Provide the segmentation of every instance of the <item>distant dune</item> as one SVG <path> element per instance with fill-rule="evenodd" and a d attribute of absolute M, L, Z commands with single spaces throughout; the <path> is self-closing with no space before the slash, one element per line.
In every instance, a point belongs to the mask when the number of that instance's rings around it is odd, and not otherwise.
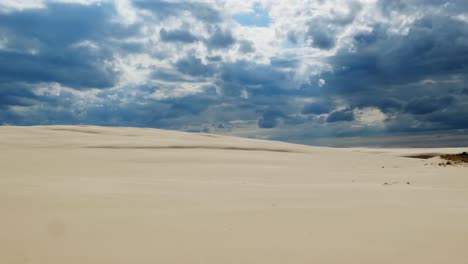
<path fill-rule="evenodd" d="M 343 149 L 318 147 L 206 134 L 195 134 L 154 129 L 81 126 L 5 127 L 0 127 L 0 263 L 85 264 L 126 263 L 203 263 L 210 264 L 233 263 L 279 264 L 292 263 L 345 263 L 349 264 L 378 263 L 468 263 L 468 165 L 439 166 L 442 160 L 434 155 L 463 152 L 468 149 L 375 149 L 357 148 Z M 426 159 L 404 157 L 423 154 Z"/>

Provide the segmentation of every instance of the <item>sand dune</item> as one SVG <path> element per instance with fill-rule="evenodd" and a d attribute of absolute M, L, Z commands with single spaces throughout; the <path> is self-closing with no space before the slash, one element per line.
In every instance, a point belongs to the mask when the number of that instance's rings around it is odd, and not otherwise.
<path fill-rule="evenodd" d="M 468 263 L 468 167 L 460 165 L 444 167 L 438 166 L 439 158 L 419 159 L 402 157 L 424 153 L 457 153 L 468 149 L 334 149 L 205 134 L 196 134 L 152 129 L 66 126 L 36 127 L 6 127 L 0 127 L 0 263 L 217 263 L 461 263 Z"/>

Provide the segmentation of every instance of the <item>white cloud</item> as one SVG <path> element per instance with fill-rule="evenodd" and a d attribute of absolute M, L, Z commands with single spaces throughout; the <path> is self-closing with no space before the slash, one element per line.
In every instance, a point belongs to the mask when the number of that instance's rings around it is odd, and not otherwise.
<path fill-rule="evenodd" d="M 137 12 L 133 7 L 130 0 L 115 0 L 115 3 L 116 9 L 119 15 L 119 17 L 118 21 L 123 23 L 126 24 L 131 24 L 135 23 L 140 20 L 139 19 Z"/>
<path fill-rule="evenodd" d="M 321 87 L 325 86 L 326 82 L 324 79 L 319 79 L 318 82 L 318 86 Z"/>
<path fill-rule="evenodd" d="M 16 10 L 32 9 L 37 8 L 45 8 L 44 1 L 40 0 L 20 0 L 22 1 L 14 0 L 3 0 L 1 1 L 0 2 L 0 12 L 8 12 Z"/>
<path fill-rule="evenodd" d="M 110 0 L 0 0 L 0 12 L 9 12 L 17 10 L 32 9 L 46 8 L 47 3 L 77 3 L 87 5 L 91 4 L 104 2 L 108 2 Z"/>
<path fill-rule="evenodd" d="M 357 122 L 358 122 L 358 126 L 383 126 L 384 122 L 387 118 L 387 117 L 380 109 L 373 107 L 367 107 L 365 108 L 355 108 L 353 111 L 354 117 Z"/>
<path fill-rule="evenodd" d="M 172 98 L 178 98 L 196 94 L 202 92 L 208 87 L 209 83 L 182 83 L 180 82 L 175 85 L 163 85 L 165 84 L 155 82 L 155 87 L 159 87 L 148 97 L 153 99 L 160 100 Z"/>

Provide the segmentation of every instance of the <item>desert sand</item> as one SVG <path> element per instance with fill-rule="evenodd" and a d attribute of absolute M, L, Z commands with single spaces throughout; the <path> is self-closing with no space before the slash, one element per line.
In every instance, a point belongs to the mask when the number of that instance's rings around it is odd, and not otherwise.
<path fill-rule="evenodd" d="M 468 167 L 462 165 L 442 167 L 437 157 L 427 160 L 401 157 L 406 155 L 424 153 L 457 153 L 467 149 L 333 149 L 205 134 L 197 134 L 141 128 L 109 128 L 86 126 L 14 127 L 3 126 L 0 130 L 0 263 L 82 264 L 131 263 L 202 263 L 209 264 L 232 263 L 296 263 L 413 263 L 468 263 Z"/>

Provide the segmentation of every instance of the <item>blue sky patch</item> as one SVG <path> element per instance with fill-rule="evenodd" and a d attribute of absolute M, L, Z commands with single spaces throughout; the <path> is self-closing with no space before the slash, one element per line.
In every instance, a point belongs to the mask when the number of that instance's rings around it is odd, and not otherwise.
<path fill-rule="evenodd" d="M 238 14 L 233 16 L 234 19 L 240 24 L 244 26 L 266 27 L 268 27 L 271 22 L 271 18 L 269 17 L 268 12 L 266 9 L 262 8 L 260 4 L 256 3 L 253 7 L 253 12 L 243 13 Z"/>

